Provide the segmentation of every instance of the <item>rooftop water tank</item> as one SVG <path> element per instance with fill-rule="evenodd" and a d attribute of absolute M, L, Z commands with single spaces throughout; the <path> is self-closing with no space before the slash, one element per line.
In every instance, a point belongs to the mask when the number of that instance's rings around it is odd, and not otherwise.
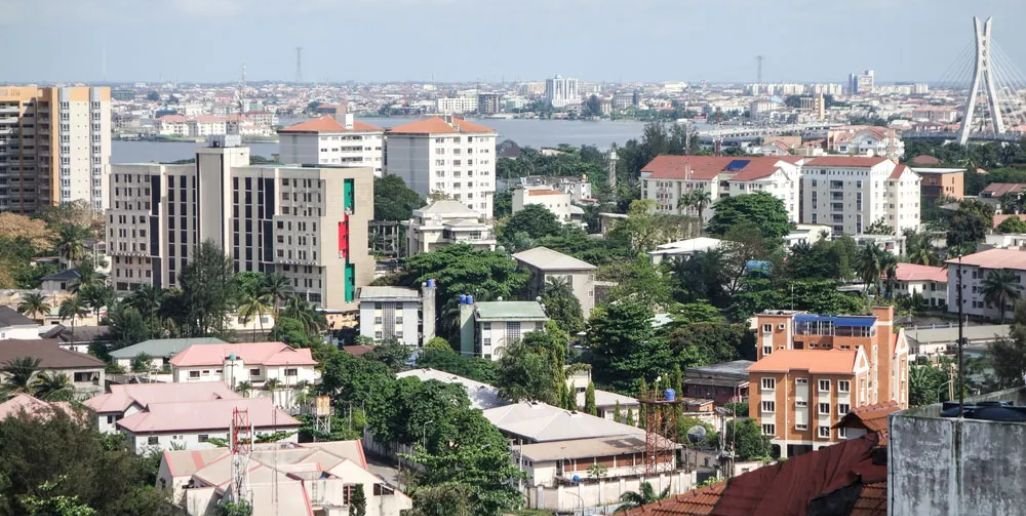
<path fill-rule="evenodd" d="M 664 397 L 666 401 L 670 401 L 671 402 L 676 400 L 676 392 L 675 390 L 671 388 L 667 388 L 664 392 Z"/>

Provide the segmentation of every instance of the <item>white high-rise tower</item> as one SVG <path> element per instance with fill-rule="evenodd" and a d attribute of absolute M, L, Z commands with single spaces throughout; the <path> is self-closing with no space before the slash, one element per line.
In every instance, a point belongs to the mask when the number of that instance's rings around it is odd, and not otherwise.
<path fill-rule="evenodd" d="M 1005 132 L 1001 109 L 997 96 L 998 87 L 992 60 L 991 34 L 992 21 L 989 17 L 983 24 L 979 18 L 973 17 L 976 53 L 974 73 L 968 99 L 959 134 L 959 143 L 965 145 L 969 140 L 974 114 L 980 91 L 981 81 L 985 84 L 990 114 L 990 125 L 995 133 L 1001 134 Z"/>

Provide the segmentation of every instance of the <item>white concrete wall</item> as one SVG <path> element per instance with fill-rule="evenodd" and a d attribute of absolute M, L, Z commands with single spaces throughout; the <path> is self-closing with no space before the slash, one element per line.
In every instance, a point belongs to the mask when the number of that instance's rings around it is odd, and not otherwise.
<path fill-rule="evenodd" d="M 213 444 L 200 441 L 200 435 L 205 435 L 209 438 L 228 439 L 228 428 L 221 430 L 207 430 L 200 432 L 184 432 L 176 434 L 135 434 L 126 430 L 122 430 L 130 443 L 132 443 L 137 453 L 142 455 L 156 451 L 163 451 L 173 449 L 182 449 L 189 450 L 193 449 L 214 448 Z M 271 427 L 255 428 L 256 436 L 272 434 L 276 431 L 285 431 L 293 433 L 279 442 L 298 442 L 298 433 L 299 427 L 288 427 L 280 426 L 276 429 Z M 156 438 L 156 444 L 150 444 L 150 437 Z"/>

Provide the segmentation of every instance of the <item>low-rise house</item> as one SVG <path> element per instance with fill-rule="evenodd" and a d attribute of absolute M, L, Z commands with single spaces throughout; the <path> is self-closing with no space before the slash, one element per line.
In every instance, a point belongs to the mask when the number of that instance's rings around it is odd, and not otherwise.
<path fill-rule="evenodd" d="M 112 384 L 108 393 L 100 394 L 85 401 L 85 406 L 92 410 L 97 419 L 97 427 L 100 432 L 112 433 L 117 431 L 117 422 L 128 416 L 147 411 L 151 404 L 164 403 L 182 403 L 228 399 L 242 399 L 242 397 L 222 382 L 201 382 L 188 384 L 152 383 L 126 384 Z"/>
<path fill-rule="evenodd" d="M 636 422 L 638 416 L 640 407 L 640 403 L 636 398 L 598 389 L 595 389 L 595 396 L 596 416 L 606 419 L 615 420 L 617 408 L 619 410 L 621 421 L 626 421 L 629 413 Z M 577 389 L 575 400 L 578 407 L 584 407 L 586 399 L 586 388 L 582 389 Z"/>
<path fill-rule="evenodd" d="M 422 285 L 421 291 L 410 288 L 390 286 L 366 286 L 359 289 L 360 336 L 379 342 L 394 340 L 401 344 L 418 348 L 435 336 L 435 306 L 436 288 L 434 280 L 429 280 Z"/>
<path fill-rule="evenodd" d="M 515 253 L 513 257 L 519 265 L 530 273 L 531 277 L 527 287 L 529 297 L 537 297 L 543 295 L 546 285 L 550 280 L 565 281 L 572 290 L 575 298 L 579 301 L 582 315 L 587 318 L 595 305 L 595 299 L 594 286 L 596 266 L 560 252 L 542 246 Z"/>
<path fill-rule="evenodd" d="M 106 348 L 112 343 L 110 326 L 85 326 L 76 324 L 74 328 L 60 324 L 54 324 L 46 329 L 40 336 L 45 339 L 56 339 L 62 348 L 81 353 L 88 353 L 92 345 Z"/>
<path fill-rule="evenodd" d="M 635 477 L 644 475 L 648 469 L 646 458 L 646 437 L 643 433 L 626 435 L 566 440 L 519 445 L 513 447 L 514 456 L 521 460 L 528 488 L 549 487 L 571 484 L 594 477 L 596 469 L 601 469 L 604 478 L 613 480 L 623 477 Z M 670 471 L 676 468 L 676 459 L 668 450 L 660 456 L 661 470 Z M 657 435 L 657 438 L 669 451 L 680 447 Z"/>
<path fill-rule="evenodd" d="M 572 411 L 539 402 L 520 402 L 482 411 L 483 415 L 502 432 L 513 440 L 523 444 L 630 435 L 645 435 L 645 429 L 631 426 L 577 411 Z"/>
<path fill-rule="evenodd" d="M 501 398 L 496 388 L 490 385 L 447 372 L 428 368 L 421 368 L 404 371 L 396 374 L 397 379 L 412 377 L 424 381 L 435 380 L 443 383 L 458 384 L 463 386 L 474 408 L 484 410 L 506 405 L 508 402 Z"/>
<path fill-rule="evenodd" d="M 37 339 L 35 340 L 0 340 L 0 364 L 21 358 L 29 358 L 39 360 L 37 374 L 63 374 L 71 381 L 76 397 L 85 398 L 103 390 L 105 383 L 105 363 L 92 356 L 63 349 L 55 339 Z M 5 378 L 5 374 L 0 371 L 0 382 Z"/>
<path fill-rule="evenodd" d="M 16 310 L 6 306 L 0 306 L 0 340 L 13 339 L 23 340 L 40 339 L 40 334 L 43 330 L 42 326 L 37 321 L 25 316 Z"/>
<path fill-rule="evenodd" d="M 40 290 L 47 293 L 63 292 L 70 291 L 74 285 L 76 285 L 81 276 L 77 269 L 73 269 L 69 268 L 59 272 L 45 276 L 40 281 Z"/>
<path fill-rule="evenodd" d="M 513 191 L 512 200 L 512 213 L 517 213 L 529 205 L 540 205 L 549 210 L 562 224 L 581 224 L 584 214 L 583 208 L 574 204 L 572 197 L 568 194 L 558 190 L 546 187 L 538 188 L 519 188 Z"/>
<path fill-rule="evenodd" d="M 882 250 L 887 252 L 897 257 L 904 255 L 905 251 L 906 238 L 902 235 L 859 234 L 852 237 L 857 245 L 861 247 L 867 244 L 871 244 Z"/>
<path fill-rule="evenodd" d="M 952 199 L 960 202 L 964 197 L 964 176 L 966 169 L 962 168 L 919 167 L 912 167 L 911 170 L 921 178 L 921 191 L 924 199 L 935 202 L 939 199 Z"/>
<path fill-rule="evenodd" d="M 962 305 L 963 313 L 970 316 L 984 317 L 994 320 L 1004 319 L 1014 308 L 1015 299 L 1007 299 L 1005 307 L 998 307 L 986 302 L 983 290 L 983 283 L 988 275 L 995 272 L 1008 271 L 1013 275 L 1016 284 L 1021 290 L 1026 284 L 1026 250 L 1010 249 L 990 249 L 954 259 L 950 259 L 946 261 L 948 278 L 947 301 L 948 312 L 955 313 L 959 311 L 958 299 L 959 271 L 961 271 L 962 297 Z"/>
<path fill-rule="evenodd" d="M 293 348 L 286 344 L 278 342 L 191 345 L 171 358 L 170 362 L 174 383 L 220 381 L 234 388 L 244 381 L 255 387 L 262 387 L 270 380 L 276 380 L 281 387 L 295 386 L 301 382 L 312 383 L 319 379 L 319 373 L 316 369 L 317 364 L 308 348 Z"/>
<path fill-rule="evenodd" d="M 328 442 L 254 445 L 249 457 L 249 486 L 252 498 L 253 516 L 306 515 L 341 516 L 349 513 L 356 488 L 361 487 L 366 500 L 366 516 L 395 516 L 412 507 L 412 500 L 370 471 L 359 440 Z M 190 516 L 204 516 L 215 513 L 219 503 L 232 494 L 232 454 L 227 447 L 203 450 L 170 450 L 164 452 L 157 475 L 157 487 L 167 491 L 173 503 Z"/>
<path fill-rule="evenodd" d="M 145 409 L 115 422 L 116 428 L 126 436 L 131 447 L 141 454 L 172 449 L 191 449 L 211 447 L 210 438 L 228 440 L 233 414 L 237 409 L 246 411 L 255 436 L 274 436 L 283 431 L 286 435 L 276 441 L 295 442 L 302 423 L 277 406 L 268 398 L 251 398 L 247 399 L 217 399 L 198 401 L 155 403 L 148 404 Z"/>
<path fill-rule="evenodd" d="M 948 274 L 945 268 L 941 267 L 907 263 L 899 263 L 895 270 L 896 293 L 912 296 L 919 295 L 927 306 L 934 308 L 941 308 L 946 306 L 947 300 L 947 290 Z"/>
<path fill-rule="evenodd" d="M 683 259 L 694 254 L 702 252 L 708 252 L 720 248 L 724 241 L 719 239 L 708 237 L 698 237 L 689 239 L 658 245 L 655 250 L 649 252 L 653 264 L 657 265 L 668 259 Z"/>
<path fill-rule="evenodd" d="M 110 352 L 113 363 L 130 371 L 136 358 L 144 355 L 150 358 L 149 370 L 160 371 L 170 367 L 170 359 L 182 351 L 193 345 L 226 344 L 223 340 L 213 337 L 151 339 Z"/>
<path fill-rule="evenodd" d="M 934 358 L 954 353 L 957 348 L 959 329 L 956 321 L 946 325 L 923 327 L 914 326 L 906 329 L 905 334 L 911 354 L 917 357 Z M 967 353 L 980 354 L 986 353 L 990 345 L 996 341 L 1009 338 L 1011 325 L 983 325 L 967 324 L 961 331 L 965 343 L 963 348 Z"/>
<path fill-rule="evenodd" d="M 476 356 L 491 360 L 499 360 L 506 346 L 521 340 L 528 333 L 535 331 L 542 331 L 548 319 L 541 304 L 536 301 L 509 301 L 475 302 L 472 296 L 461 296 L 459 307 L 459 318 L 461 353 L 468 356 Z"/>
<path fill-rule="evenodd" d="M 826 225 L 810 224 L 797 224 L 793 230 L 783 237 L 786 247 L 789 248 L 799 244 L 806 244 L 811 245 L 821 240 L 830 240 L 832 233 L 832 228 Z"/>
<path fill-rule="evenodd" d="M 17 417 L 24 413 L 29 418 L 46 420 L 58 411 L 63 412 L 74 418 L 77 417 L 74 407 L 68 402 L 50 402 L 44 401 L 27 394 L 19 393 L 0 403 L 0 422 L 11 417 Z"/>
<path fill-rule="evenodd" d="M 699 398 L 710 399 L 719 405 L 743 402 L 748 398 L 749 379 L 748 368 L 756 362 L 745 360 L 736 360 L 728 362 L 703 366 L 686 368 L 684 372 L 684 396 Z"/>
<path fill-rule="evenodd" d="M 428 252 L 456 243 L 464 243 L 480 249 L 495 250 L 496 242 L 493 225 L 483 216 L 460 201 L 448 200 L 437 200 L 425 207 L 414 210 L 411 219 L 403 224 L 407 227 L 407 256 Z"/>

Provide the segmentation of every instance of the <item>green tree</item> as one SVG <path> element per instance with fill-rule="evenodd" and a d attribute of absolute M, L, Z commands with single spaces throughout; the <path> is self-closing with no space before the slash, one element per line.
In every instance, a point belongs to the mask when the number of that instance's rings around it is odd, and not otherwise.
<path fill-rule="evenodd" d="M 407 186 L 401 177 L 389 174 L 374 179 L 374 221 L 404 221 L 410 219 L 414 210 L 424 206 L 424 200 L 414 191 Z"/>
<path fill-rule="evenodd" d="M 936 265 L 940 263 L 939 252 L 932 242 L 933 236 L 929 233 L 912 230 L 907 230 L 903 233 L 906 239 L 906 260 L 910 263 L 925 265 Z"/>
<path fill-rule="evenodd" d="M 87 312 L 86 308 L 77 294 L 73 296 L 65 299 L 59 304 L 58 315 L 62 320 L 71 320 L 71 338 L 74 342 L 74 334 L 78 318 L 84 316 Z"/>
<path fill-rule="evenodd" d="M 127 306 L 123 303 L 118 303 L 113 306 L 107 314 L 106 321 L 110 329 L 111 348 L 119 349 L 142 342 L 158 335 L 159 325 L 154 317 L 148 323 L 134 306 Z"/>
<path fill-rule="evenodd" d="M 182 323 L 187 333 L 193 337 L 206 336 L 223 332 L 227 318 L 231 312 L 236 298 L 237 284 L 235 280 L 232 260 L 211 240 L 201 243 L 191 262 L 184 267 L 179 276 L 185 311 Z"/>
<path fill-rule="evenodd" d="M 681 196 L 678 202 L 678 209 L 684 209 L 693 208 L 696 212 L 699 220 L 704 220 L 704 213 L 706 208 L 712 204 L 711 193 L 703 188 L 690 191 Z"/>
<path fill-rule="evenodd" d="M 858 274 L 865 286 L 867 293 L 871 285 L 876 285 L 876 291 L 878 295 L 884 295 L 883 282 L 884 277 L 891 279 L 895 274 L 897 262 L 895 256 L 871 243 L 866 243 L 859 251 L 857 258 L 857 266 Z"/>
<path fill-rule="evenodd" d="M 599 273 L 603 278 L 615 281 L 617 285 L 610 294 L 610 299 L 631 299 L 643 304 L 655 307 L 664 307 L 672 301 L 672 287 L 663 275 L 652 263 L 648 256 L 639 256 L 632 261 L 607 266 Z"/>
<path fill-rule="evenodd" d="M 946 401 L 948 389 L 943 389 L 949 382 L 949 373 L 941 367 L 931 364 L 923 364 L 921 365 L 910 365 L 909 370 L 909 406 L 914 407 Z"/>
<path fill-rule="evenodd" d="M 895 235 L 894 228 L 886 223 L 885 219 L 881 217 L 870 224 L 864 231 L 865 234 L 878 235 Z"/>
<path fill-rule="evenodd" d="M 620 300 L 615 303 L 596 308 L 589 322 L 588 343 L 595 379 L 601 384 L 614 386 L 621 389 L 629 389 L 633 380 L 637 378 L 654 378 L 668 365 L 670 353 L 665 343 L 655 338 L 651 323 L 653 316 L 651 309 L 645 304 L 629 300 Z"/>
<path fill-rule="evenodd" d="M 589 382 L 587 388 L 585 392 L 585 398 L 584 411 L 592 416 L 597 415 L 597 410 L 595 396 L 595 387 L 593 382 Z"/>
<path fill-rule="evenodd" d="M 5 377 L 3 385 L 3 390 L 9 393 L 22 393 L 29 392 L 32 379 L 39 369 L 40 359 L 29 357 L 18 357 L 4 362 L 0 368 L 0 372 L 3 372 Z"/>
<path fill-rule="evenodd" d="M 727 426 L 727 442 L 733 443 L 736 457 L 740 460 L 744 461 L 769 457 L 771 448 L 769 437 L 762 435 L 761 429 L 754 419 L 740 419 Z"/>
<path fill-rule="evenodd" d="M 263 274 L 263 280 L 259 286 L 259 292 L 268 297 L 270 301 L 273 315 L 276 319 L 280 312 L 281 307 L 289 298 L 293 296 L 292 284 L 288 278 L 279 273 Z"/>
<path fill-rule="evenodd" d="M 567 333 L 573 335 L 581 331 L 584 327 L 584 321 L 580 304 L 573 291 L 569 278 L 557 277 L 550 277 L 546 282 L 542 295 L 542 303 L 549 318 L 557 323 Z"/>
<path fill-rule="evenodd" d="M 24 295 L 17 307 L 17 311 L 38 321 L 50 313 L 51 305 L 47 302 L 46 298 L 42 293 L 36 292 L 29 292 Z"/>
<path fill-rule="evenodd" d="M 240 320 L 245 324 L 249 323 L 253 318 L 257 320 L 260 333 L 263 334 L 263 316 L 272 311 L 272 307 L 273 301 L 271 295 L 266 293 L 259 293 L 255 295 L 252 293 L 244 293 L 239 300 L 237 309 Z"/>
<path fill-rule="evenodd" d="M 616 510 L 616 512 L 626 511 L 662 500 L 669 496 L 670 486 L 668 486 L 662 492 L 657 494 L 651 484 L 646 481 L 641 484 L 639 492 L 625 492 L 620 497 L 621 504 Z"/>
<path fill-rule="evenodd" d="M 560 385 L 565 384 L 563 366 L 565 362 L 566 344 L 547 332 L 532 332 L 525 335 L 522 341 L 518 341 L 507 345 L 498 363 L 495 385 L 502 397 L 513 402 L 527 400 L 540 401 L 554 405 L 560 405 L 559 392 Z"/>
<path fill-rule="evenodd" d="M 1019 234 L 1026 233 L 1026 221 L 1014 216 L 1006 219 L 999 224 L 996 228 L 996 232 L 1007 234 Z"/>
<path fill-rule="evenodd" d="M 81 226 L 68 224 L 60 227 L 58 234 L 58 238 L 55 246 L 59 256 L 71 266 L 79 263 L 86 255 L 85 241 L 91 236 L 88 228 Z"/>
<path fill-rule="evenodd" d="M 544 237 L 558 234 L 562 231 L 562 226 L 554 214 L 542 205 L 531 204 L 525 206 L 519 211 L 513 214 L 502 227 L 499 236 L 499 241 L 511 252 L 519 251 L 527 247 L 518 246 L 518 240 L 528 242 Z"/>
<path fill-rule="evenodd" d="M 766 239 L 777 240 L 788 234 L 792 228 L 787 211 L 783 201 L 768 193 L 762 192 L 750 193 L 722 199 L 715 204 L 715 213 L 711 219 L 707 228 L 708 233 L 719 236 L 724 235 L 734 226 L 742 222 L 748 223 L 758 228 Z"/>
<path fill-rule="evenodd" d="M 26 507 L 30 516 L 92 516 L 96 514 L 95 510 L 80 502 L 77 496 L 56 495 L 52 493 L 57 489 L 58 485 L 66 481 L 63 476 L 55 481 L 46 481 L 36 490 L 39 494 L 24 495 L 20 502 Z"/>
<path fill-rule="evenodd" d="M 251 516 L 253 512 L 253 509 L 249 502 L 245 500 L 233 501 L 226 498 L 216 506 L 218 516 Z"/>
<path fill-rule="evenodd" d="M 405 516 L 475 516 L 475 506 L 471 503 L 474 487 L 459 483 L 442 483 L 437 485 L 415 486 L 412 492 L 413 502 L 413 508 Z"/>
<path fill-rule="evenodd" d="M 1000 322 L 1004 322 L 1007 310 L 1006 306 L 1010 303 L 1014 303 L 1021 297 L 1021 288 L 1017 274 L 1009 270 L 1002 269 L 989 271 L 983 281 L 981 286 L 984 300 L 989 306 L 993 306 L 998 309 Z"/>
<path fill-rule="evenodd" d="M 378 361 L 384 363 L 392 372 L 397 372 L 406 366 L 409 359 L 413 351 L 411 347 L 403 344 L 394 339 L 391 339 L 376 346 L 371 351 L 364 355 L 364 359 Z"/>
<path fill-rule="evenodd" d="M 67 375 L 61 372 L 44 372 L 35 376 L 31 384 L 32 393 L 36 397 L 45 401 L 70 401 L 73 397 L 74 391 L 74 387 Z"/>
<path fill-rule="evenodd" d="M 114 291 L 111 287 L 99 282 L 95 282 L 84 285 L 81 289 L 78 294 L 84 305 L 93 311 L 94 315 L 98 318 L 102 308 L 106 307 L 114 301 L 115 296 Z"/>
<path fill-rule="evenodd" d="M 974 251 L 978 243 L 984 240 L 987 233 L 991 229 L 994 210 L 991 206 L 974 199 L 968 199 L 961 202 L 958 209 L 948 219 L 946 241 L 948 248 L 952 250 L 954 255 L 963 254 Z"/>
<path fill-rule="evenodd" d="M 367 508 L 367 500 L 364 492 L 364 488 L 363 484 L 356 484 L 350 503 L 348 514 L 351 516 L 366 516 Z"/>
<path fill-rule="evenodd" d="M 437 348 L 429 349 L 426 346 L 418 356 L 417 361 L 418 367 L 435 369 L 466 377 L 483 383 L 494 384 L 498 375 L 496 362 L 478 357 L 464 356 L 456 352 L 450 347 L 446 349 Z"/>
<path fill-rule="evenodd" d="M 743 324 L 713 323 L 696 323 L 687 325 L 682 325 L 672 330 L 666 340 L 673 357 L 673 363 L 680 368 L 693 367 L 729 361 L 754 354 L 754 345 L 749 335 L 749 331 Z"/>

